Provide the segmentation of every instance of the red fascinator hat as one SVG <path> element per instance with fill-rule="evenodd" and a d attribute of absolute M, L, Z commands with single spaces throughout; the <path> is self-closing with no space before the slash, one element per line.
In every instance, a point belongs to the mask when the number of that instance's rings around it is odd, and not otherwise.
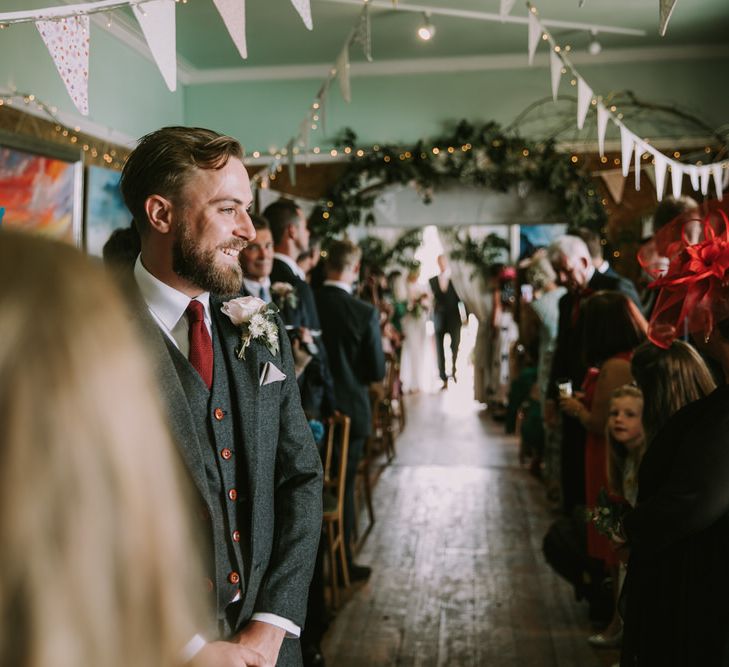
<path fill-rule="evenodd" d="M 712 201 L 684 213 L 656 233 L 653 239 L 638 252 L 638 260 L 645 271 L 655 279 L 648 287 L 660 290 L 648 329 L 648 338 L 657 345 L 666 349 L 677 337 L 689 334 L 702 335 L 708 340 L 716 324 L 729 318 L 729 203 Z"/>

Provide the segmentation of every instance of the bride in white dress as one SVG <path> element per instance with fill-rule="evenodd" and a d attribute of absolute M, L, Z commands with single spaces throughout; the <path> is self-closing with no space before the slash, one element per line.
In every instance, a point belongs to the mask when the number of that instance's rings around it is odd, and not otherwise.
<path fill-rule="evenodd" d="M 406 288 L 407 296 L 407 312 L 402 321 L 402 326 L 404 337 L 401 354 L 400 376 L 404 392 L 413 393 L 429 389 L 432 365 L 428 363 L 429 355 L 429 344 L 426 326 L 430 308 L 430 293 L 426 286 L 418 282 L 420 272 L 419 268 L 413 268 L 408 275 Z"/>

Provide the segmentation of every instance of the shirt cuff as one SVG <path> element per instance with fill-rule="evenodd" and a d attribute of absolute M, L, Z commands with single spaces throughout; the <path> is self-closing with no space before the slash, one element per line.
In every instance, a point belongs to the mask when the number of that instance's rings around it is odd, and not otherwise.
<path fill-rule="evenodd" d="M 205 639 L 200 635 L 196 634 L 184 647 L 180 653 L 180 657 L 183 664 L 187 663 L 193 660 L 194 658 L 202 649 L 207 643 Z"/>
<path fill-rule="evenodd" d="M 251 618 L 252 621 L 259 621 L 273 625 L 286 631 L 286 638 L 299 638 L 301 633 L 301 628 L 289 620 L 274 614 L 268 613 L 255 613 Z"/>

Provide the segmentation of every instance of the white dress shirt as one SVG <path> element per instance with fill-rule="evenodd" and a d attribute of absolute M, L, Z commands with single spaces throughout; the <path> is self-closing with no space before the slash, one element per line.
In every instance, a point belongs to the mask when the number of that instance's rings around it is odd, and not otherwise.
<path fill-rule="evenodd" d="M 323 283 L 324 286 L 331 286 L 339 288 L 345 291 L 351 295 L 353 292 L 353 286 L 350 284 L 345 282 L 332 280 L 325 280 Z"/>
<path fill-rule="evenodd" d="M 292 269 L 292 270 L 300 279 L 305 280 L 306 278 L 306 274 L 292 258 L 287 255 L 277 252 L 274 253 L 274 258 L 279 260 L 283 262 Z"/>
<path fill-rule="evenodd" d="M 271 285 L 270 277 L 266 277 L 260 281 L 254 280 L 244 277 L 243 281 L 245 289 L 247 290 L 250 295 L 261 298 L 268 303 L 271 303 L 272 298 L 270 289 Z M 261 288 L 264 288 L 264 296 L 261 295 Z"/>
<path fill-rule="evenodd" d="M 140 254 L 137 258 L 134 268 L 134 277 L 151 314 L 161 329 L 186 358 L 189 354 L 189 326 L 185 313 L 191 298 L 154 277 L 143 265 Z M 299 638 L 301 628 L 289 620 L 271 613 L 255 613 L 250 620 L 265 622 L 285 630 L 287 637 Z M 183 659 L 188 662 L 205 646 L 205 640 L 196 634 L 183 650 Z M 204 320 L 209 333 L 212 338 L 209 292 L 204 292 L 194 298 L 204 305 Z M 240 591 L 233 600 L 240 598 Z"/>

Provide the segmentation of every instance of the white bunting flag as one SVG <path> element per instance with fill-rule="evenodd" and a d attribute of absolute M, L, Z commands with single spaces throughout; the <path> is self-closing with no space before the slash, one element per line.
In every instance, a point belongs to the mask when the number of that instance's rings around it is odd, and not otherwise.
<path fill-rule="evenodd" d="M 310 5 L 310 0 L 291 0 L 293 5 L 301 17 L 307 29 L 312 30 L 313 28 L 313 24 Z"/>
<path fill-rule="evenodd" d="M 216 7 L 222 18 L 231 38 L 242 58 L 247 59 L 247 47 L 245 21 L 245 0 L 213 0 Z"/>
<path fill-rule="evenodd" d="M 659 15 L 659 33 L 661 36 L 665 36 L 668 24 L 675 6 L 677 0 L 660 0 Z"/>
<path fill-rule="evenodd" d="M 607 124 L 609 116 L 609 112 L 600 101 L 597 105 L 597 120 L 598 142 L 599 153 L 602 158 L 604 155 L 604 147 Z"/>
<path fill-rule="evenodd" d="M 630 132 L 626 126 L 620 123 L 622 163 L 622 172 L 624 177 L 627 177 L 629 172 L 631 159 L 633 153 L 634 139 L 634 135 Z"/>
<path fill-rule="evenodd" d="M 634 159 L 635 181 L 635 190 L 640 192 L 641 157 L 644 149 L 644 147 L 640 141 L 636 141 L 634 149 Z"/>
<path fill-rule="evenodd" d="M 711 175 L 711 165 L 704 165 L 699 168 L 700 176 L 700 180 L 701 192 L 705 197 L 708 193 L 709 184 Z"/>
<path fill-rule="evenodd" d="M 668 161 L 662 153 L 656 152 L 654 153 L 655 167 L 655 184 L 657 199 L 658 201 L 662 201 L 665 184 L 665 180 Z"/>
<path fill-rule="evenodd" d="M 672 193 L 675 199 L 681 198 L 684 169 L 682 164 L 671 160 Z"/>
<path fill-rule="evenodd" d="M 41 20 L 36 22 L 36 26 L 51 56 L 73 102 L 82 115 L 89 115 L 88 101 L 89 43 L 89 15 L 79 15 L 55 20 Z"/>
<path fill-rule="evenodd" d="M 723 174 L 722 163 L 711 165 L 711 171 L 713 176 L 714 184 L 717 196 L 720 202 L 723 198 Z"/>
<path fill-rule="evenodd" d="M 558 96 L 558 92 L 562 71 L 562 64 L 561 60 L 554 51 L 550 49 L 550 59 L 551 81 L 553 99 L 556 103 Z"/>
<path fill-rule="evenodd" d="M 577 116 L 577 125 L 578 129 L 583 129 L 586 116 L 590 106 L 593 95 L 593 91 L 579 75 L 577 87 L 578 91 Z"/>
<path fill-rule="evenodd" d="M 170 91 L 176 91 L 176 38 L 175 15 L 176 2 L 172 0 L 153 0 L 142 5 L 132 5 L 133 12 L 138 21 L 156 63 Z"/>
<path fill-rule="evenodd" d="M 343 98 L 347 103 L 351 102 L 350 68 L 349 55 L 349 42 L 347 42 L 341 52 L 337 60 L 336 65 L 337 75 L 339 79 L 340 90 Z"/>
<path fill-rule="evenodd" d="M 534 56 L 543 32 L 542 27 L 534 13 L 530 9 L 528 16 L 528 61 L 529 65 L 533 65 Z"/>
<path fill-rule="evenodd" d="M 509 15 L 516 1 L 517 0 L 500 0 L 500 13 L 501 17 L 505 17 L 505 16 Z"/>
<path fill-rule="evenodd" d="M 699 191 L 700 186 L 699 171 L 698 167 L 695 165 L 688 165 L 688 172 L 690 179 L 691 185 L 694 191 Z"/>
<path fill-rule="evenodd" d="M 600 173 L 601 178 L 602 178 L 612 198 L 616 204 L 620 204 L 622 201 L 625 185 L 625 178 L 619 170 L 612 170 Z"/>

